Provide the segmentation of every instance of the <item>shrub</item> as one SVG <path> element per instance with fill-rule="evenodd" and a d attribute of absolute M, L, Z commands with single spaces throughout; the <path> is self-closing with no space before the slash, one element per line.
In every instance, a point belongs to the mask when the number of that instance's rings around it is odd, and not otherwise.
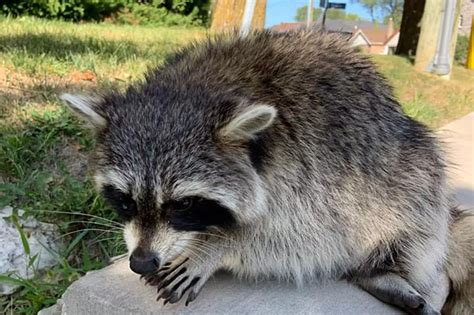
<path fill-rule="evenodd" d="M 3 0 L 0 5 L 0 13 L 13 16 L 29 15 L 46 18 L 61 19 L 76 21 L 85 20 L 101 21 L 112 16 L 113 21 L 130 24 L 177 25 L 193 25 L 207 23 L 210 0 L 142 0 L 138 1 L 126 0 Z"/>
<path fill-rule="evenodd" d="M 199 25 L 203 23 L 203 22 L 198 15 L 199 10 L 195 7 L 193 11 L 188 15 L 178 14 L 168 10 L 164 7 L 155 7 L 147 5 L 135 3 L 120 11 L 113 19 L 113 21 L 122 24 L 135 24 L 144 25 L 167 26 L 172 26 L 179 25 L 184 26 Z"/>
<path fill-rule="evenodd" d="M 28 15 L 49 18 L 63 18 L 63 19 L 76 21 L 83 20 L 94 20 L 99 21 L 124 7 L 126 4 L 126 0 L 5 0 L 0 8 L 1 12 L 5 14 L 15 16 Z"/>
<path fill-rule="evenodd" d="M 467 58 L 469 42 L 469 37 L 467 36 L 458 36 L 458 38 L 456 44 L 455 55 L 454 57 L 456 62 L 463 64 L 465 64 Z"/>

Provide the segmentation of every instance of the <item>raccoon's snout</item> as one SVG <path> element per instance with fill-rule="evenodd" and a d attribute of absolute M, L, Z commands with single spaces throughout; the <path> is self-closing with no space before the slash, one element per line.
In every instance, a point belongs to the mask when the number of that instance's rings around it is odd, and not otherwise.
<path fill-rule="evenodd" d="M 158 270 L 160 264 L 160 260 L 158 256 L 152 252 L 143 250 L 141 247 L 137 247 L 132 253 L 130 257 L 130 269 L 135 273 L 143 275 L 150 274 Z"/>

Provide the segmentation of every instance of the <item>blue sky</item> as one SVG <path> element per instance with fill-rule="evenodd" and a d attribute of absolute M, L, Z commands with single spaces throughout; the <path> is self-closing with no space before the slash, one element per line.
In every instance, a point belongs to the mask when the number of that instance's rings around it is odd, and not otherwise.
<path fill-rule="evenodd" d="M 297 8 L 301 7 L 308 4 L 308 0 L 267 0 L 267 8 L 265 26 L 267 27 L 284 22 L 293 22 L 296 12 Z M 356 13 L 361 17 L 365 19 L 370 20 L 370 15 L 363 7 L 356 3 L 351 0 L 346 1 L 340 0 L 333 1 L 334 2 L 345 3 L 347 4 L 346 9 L 346 13 Z M 314 0 L 315 7 L 319 5 L 319 0 Z"/>

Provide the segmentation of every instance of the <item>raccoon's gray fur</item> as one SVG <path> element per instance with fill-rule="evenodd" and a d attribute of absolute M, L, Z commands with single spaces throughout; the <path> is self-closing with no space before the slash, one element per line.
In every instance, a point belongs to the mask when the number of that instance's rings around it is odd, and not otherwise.
<path fill-rule="evenodd" d="M 309 279 L 350 279 L 380 299 L 413 313 L 438 314 L 448 294 L 449 282 L 445 271 L 451 215 L 443 155 L 433 134 L 422 125 L 405 115 L 385 79 L 377 72 L 368 58 L 357 54 L 335 35 L 302 31 L 284 35 L 259 32 L 244 37 L 223 36 L 194 45 L 176 54 L 157 69 L 148 73 L 144 82 L 130 87 L 124 94 L 112 93 L 96 99 L 66 95 L 62 98 L 96 128 L 98 143 L 96 185 L 126 219 L 125 235 L 133 270 L 145 275 L 149 282 L 158 286 L 159 296 L 172 304 L 188 292 L 187 302 L 194 300 L 205 282 L 217 268 L 226 268 L 243 277 L 271 276 L 303 283 Z"/>

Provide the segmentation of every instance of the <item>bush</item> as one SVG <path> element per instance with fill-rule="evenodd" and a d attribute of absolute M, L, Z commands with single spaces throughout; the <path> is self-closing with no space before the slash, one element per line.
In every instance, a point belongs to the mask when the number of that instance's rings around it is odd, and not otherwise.
<path fill-rule="evenodd" d="M 142 0 L 138 1 L 126 0 L 4 0 L 0 6 L 0 13 L 13 16 L 29 15 L 46 18 L 61 19 L 76 21 L 84 20 L 101 21 L 112 16 L 112 21 L 117 21 L 121 23 L 134 24 L 173 25 L 194 25 L 206 23 L 208 18 L 209 4 L 210 0 Z"/>
<path fill-rule="evenodd" d="M 0 8 L 1 12 L 8 15 L 16 16 L 27 15 L 48 18 L 63 18 L 63 19 L 76 21 L 83 20 L 92 20 L 99 21 L 115 12 L 116 12 L 126 6 L 126 0 L 18 0 L 5 0 Z"/>
<path fill-rule="evenodd" d="M 114 16 L 113 21 L 122 24 L 130 24 L 164 26 L 172 26 L 179 25 L 183 26 L 201 25 L 203 22 L 198 15 L 199 10 L 195 7 L 191 13 L 187 15 L 179 14 L 171 12 L 164 7 L 155 7 L 136 3 L 126 8 Z"/>
<path fill-rule="evenodd" d="M 456 62 L 463 64 L 467 63 L 466 62 L 468 51 L 469 41 L 469 37 L 467 36 L 458 36 L 458 38 L 456 44 L 455 55 L 454 57 Z"/>

